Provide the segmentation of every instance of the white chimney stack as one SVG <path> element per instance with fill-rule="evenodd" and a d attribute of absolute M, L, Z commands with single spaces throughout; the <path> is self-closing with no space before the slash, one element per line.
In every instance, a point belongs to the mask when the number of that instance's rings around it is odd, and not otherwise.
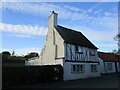
<path fill-rule="evenodd" d="M 57 26 L 57 20 L 58 14 L 53 11 L 52 12 L 52 13 L 49 17 L 49 27 L 50 27 L 53 26 L 51 27 Z"/>

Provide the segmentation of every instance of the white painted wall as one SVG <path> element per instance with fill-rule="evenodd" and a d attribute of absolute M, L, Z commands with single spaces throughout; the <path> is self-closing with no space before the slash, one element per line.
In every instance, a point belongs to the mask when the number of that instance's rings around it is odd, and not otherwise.
<path fill-rule="evenodd" d="M 25 60 L 25 66 L 32 66 L 41 65 L 41 63 L 40 58 L 36 57 L 34 58 L 29 59 L 29 61 Z"/>
<path fill-rule="evenodd" d="M 100 68 L 99 67 L 101 66 L 96 63 L 78 63 L 68 62 L 64 62 L 64 67 L 63 65 L 64 69 L 64 80 L 71 80 L 85 78 L 93 77 L 97 77 L 101 76 Z M 74 64 L 81 64 L 85 65 L 85 72 L 77 73 L 71 73 L 71 65 Z M 96 64 L 98 67 L 98 72 L 91 72 L 90 68 L 92 64 Z"/>
<path fill-rule="evenodd" d="M 101 73 L 105 73 L 106 71 L 105 65 L 102 59 L 100 58 L 99 57 L 100 67 Z"/>
<path fill-rule="evenodd" d="M 105 62 L 105 65 L 107 73 L 112 73 L 116 72 L 115 66 L 115 62 L 109 62 Z M 109 70 L 107 65 L 109 64 L 110 63 L 112 64 L 112 70 Z"/>
<path fill-rule="evenodd" d="M 112 73 L 116 72 L 115 63 L 116 62 L 102 62 L 104 61 L 100 58 L 99 57 L 100 63 L 100 65 L 102 73 Z M 112 70 L 109 70 L 108 68 L 108 64 L 111 63 L 112 65 Z"/>
<path fill-rule="evenodd" d="M 75 49 L 75 45 L 69 44 L 64 43 L 66 44 L 64 45 L 65 47 L 65 51 L 64 49 L 65 53 L 65 59 L 63 63 L 64 75 L 64 80 L 71 80 L 83 78 L 94 77 L 102 76 L 101 75 L 100 65 L 97 64 L 99 63 L 84 63 L 78 62 L 80 63 L 70 62 L 65 62 L 65 60 L 75 60 L 75 57 L 79 54 L 76 54 Z M 99 61 L 97 51 L 98 50 L 92 49 L 85 47 L 78 46 L 79 49 L 83 48 L 82 49 L 82 53 L 83 51 L 82 58 L 80 58 L 76 61 Z M 73 64 L 84 64 L 85 66 L 85 72 L 77 73 L 72 73 L 71 70 L 71 65 Z M 92 72 L 90 71 L 90 67 L 92 64 L 96 64 L 98 68 L 98 72 Z M 90 56 L 90 51 L 94 51 L 95 52 L 95 56 Z"/>
<path fill-rule="evenodd" d="M 47 65 L 45 64 L 50 65 L 59 64 L 63 65 L 64 51 L 64 41 L 59 34 L 55 28 L 55 27 L 57 24 L 57 19 L 56 21 L 57 17 L 57 14 L 56 13 L 52 13 L 52 14 L 49 18 L 49 22 L 48 31 L 46 39 L 43 50 L 41 57 L 41 62 L 43 65 Z M 57 58 L 56 56 L 57 53 Z M 57 46 L 57 50 L 56 48 Z"/>
<path fill-rule="evenodd" d="M 120 62 L 117 62 L 118 73 L 119 71 L 120 73 Z"/>
<path fill-rule="evenodd" d="M 64 42 L 63 40 L 55 28 L 56 25 L 57 27 L 57 15 L 56 13 L 52 13 L 49 17 L 48 26 L 48 32 L 46 36 L 46 40 L 45 41 L 44 46 L 41 51 L 40 56 L 40 58 L 32 60 L 30 60 L 26 61 L 26 65 L 54 65 L 59 64 L 63 65 L 63 59 L 61 58 L 64 58 Z M 57 45 L 57 49 L 56 51 L 56 47 Z M 57 53 L 57 58 L 56 56 Z"/>

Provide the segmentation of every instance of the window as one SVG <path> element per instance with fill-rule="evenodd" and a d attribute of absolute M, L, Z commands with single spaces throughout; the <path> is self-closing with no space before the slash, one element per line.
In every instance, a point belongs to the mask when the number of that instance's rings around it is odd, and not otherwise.
<path fill-rule="evenodd" d="M 72 65 L 73 71 L 74 73 L 76 70 L 76 66 L 74 65 Z"/>
<path fill-rule="evenodd" d="M 97 72 L 97 65 L 91 65 L 91 72 Z"/>
<path fill-rule="evenodd" d="M 55 46 L 55 32 L 53 30 L 53 43 Z"/>
<path fill-rule="evenodd" d="M 57 58 L 58 50 L 57 51 L 58 47 L 57 44 L 56 46 L 55 44 L 55 58 Z"/>
<path fill-rule="evenodd" d="M 78 46 L 75 46 L 75 51 L 78 52 L 79 51 Z"/>
<path fill-rule="evenodd" d="M 92 56 L 95 56 L 95 51 L 91 50 L 89 54 Z"/>
<path fill-rule="evenodd" d="M 112 63 L 107 63 L 107 66 L 108 70 L 112 70 Z"/>
<path fill-rule="evenodd" d="M 83 52 L 83 48 L 81 47 L 79 47 L 79 52 L 83 53 L 81 52 Z"/>
<path fill-rule="evenodd" d="M 70 72 L 74 73 L 77 73 L 84 72 L 84 65 L 74 64 L 75 65 L 71 65 L 71 69 L 72 71 Z"/>
<path fill-rule="evenodd" d="M 78 73 L 80 68 L 78 67 L 81 65 L 77 65 L 77 71 Z"/>
<path fill-rule="evenodd" d="M 83 51 L 82 47 L 78 46 L 75 46 L 75 52 L 77 52 L 82 53 Z"/>

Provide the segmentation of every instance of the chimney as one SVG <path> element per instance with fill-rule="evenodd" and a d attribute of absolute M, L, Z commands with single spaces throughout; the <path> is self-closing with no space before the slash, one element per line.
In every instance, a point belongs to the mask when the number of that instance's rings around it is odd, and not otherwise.
<path fill-rule="evenodd" d="M 49 26 L 47 27 L 52 27 L 57 26 L 57 20 L 58 14 L 53 11 L 52 12 L 52 13 L 49 17 Z"/>

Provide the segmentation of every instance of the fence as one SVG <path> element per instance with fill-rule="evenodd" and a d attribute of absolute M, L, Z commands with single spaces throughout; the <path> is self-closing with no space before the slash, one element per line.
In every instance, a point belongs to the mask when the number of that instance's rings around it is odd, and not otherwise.
<path fill-rule="evenodd" d="M 3 66 L 2 69 L 2 86 L 3 88 L 7 88 L 21 85 L 31 84 L 36 83 L 49 82 L 58 80 L 62 80 L 63 78 L 63 69 L 61 65 L 47 65 L 45 66 Z"/>

